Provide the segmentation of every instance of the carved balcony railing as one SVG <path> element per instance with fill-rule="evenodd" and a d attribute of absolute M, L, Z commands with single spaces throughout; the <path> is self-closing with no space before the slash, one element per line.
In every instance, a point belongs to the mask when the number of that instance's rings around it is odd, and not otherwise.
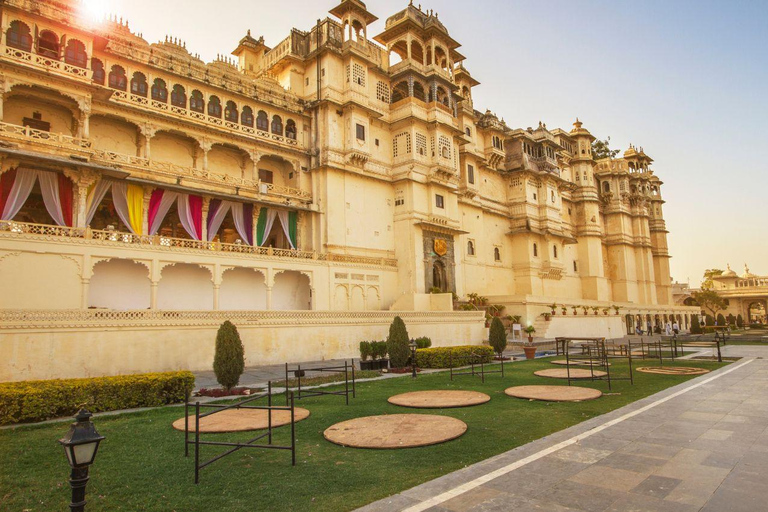
<path fill-rule="evenodd" d="M 333 262 L 376 266 L 397 267 L 397 259 L 326 253 L 293 249 L 284 249 L 268 247 L 257 247 L 244 244 L 231 244 L 170 237 L 158 235 L 140 235 L 112 230 L 97 230 L 79 227 L 67 227 L 11 221 L 0 221 L 0 239 L 20 239 L 49 241 L 65 239 L 75 244 L 146 248 L 158 250 L 181 251 L 208 254 L 215 254 L 247 257 L 252 256 L 283 259 Z"/>
<path fill-rule="evenodd" d="M 0 55 L 4 60 L 8 60 L 41 70 L 41 71 L 50 72 L 71 78 L 75 78 L 84 81 L 90 82 L 92 77 L 92 71 L 88 69 L 77 66 L 52 58 L 3 45 L 0 49 Z"/>
<path fill-rule="evenodd" d="M 193 111 L 187 108 L 174 106 L 169 103 L 154 100 L 141 96 L 118 90 L 114 90 L 111 99 L 117 102 L 139 107 L 195 122 L 214 126 L 218 129 L 222 129 L 294 148 L 303 149 L 303 145 L 296 139 L 272 133 L 239 123 L 224 120 L 220 118 Z"/>
<path fill-rule="evenodd" d="M 91 141 L 58 133 L 39 130 L 30 127 L 0 122 L 0 135 L 12 139 L 21 140 L 27 142 L 32 142 L 52 146 L 61 147 L 69 149 L 88 150 L 92 147 Z"/>

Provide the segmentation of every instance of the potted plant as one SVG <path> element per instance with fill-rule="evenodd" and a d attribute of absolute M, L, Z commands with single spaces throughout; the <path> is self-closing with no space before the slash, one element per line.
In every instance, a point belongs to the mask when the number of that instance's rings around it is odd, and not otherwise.
<path fill-rule="evenodd" d="M 603 312 L 606 317 L 609 313 L 609 309 L 611 308 L 606 307 L 604 309 L 603 307 Z"/>
<path fill-rule="evenodd" d="M 597 316 L 599 311 L 599 307 L 595 306 L 592 306 L 591 310 L 592 309 L 595 316 Z"/>
<path fill-rule="evenodd" d="M 528 325 L 524 330 L 528 336 L 528 342 L 523 346 L 526 358 L 526 359 L 530 360 L 535 358 L 536 348 L 533 344 L 533 335 L 536 331 L 533 325 Z"/>
<path fill-rule="evenodd" d="M 551 315 L 553 314 L 546 312 L 545 312 L 541 314 L 545 319 L 545 321 L 550 321 Z"/>
<path fill-rule="evenodd" d="M 578 310 L 577 306 L 573 305 L 575 306 L 571 306 L 573 315 L 576 316 L 577 314 L 577 308 Z"/>
<path fill-rule="evenodd" d="M 588 315 L 589 306 L 582 306 L 583 313 L 585 316 Z"/>
<path fill-rule="evenodd" d="M 620 307 L 616 305 L 613 305 L 612 307 L 614 310 L 616 315 L 619 315 Z"/>
<path fill-rule="evenodd" d="M 562 315 L 565 316 L 567 315 L 567 307 L 566 305 L 562 305 L 561 308 Z"/>
<path fill-rule="evenodd" d="M 374 353 L 378 360 L 378 369 L 385 370 L 389 368 L 389 360 L 387 357 L 388 354 L 387 343 L 386 341 L 377 341 L 371 343 L 374 348 Z"/>
<path fill-rule="evenodd" d="M 556 303 L 552 303 L 549 307 L 551 311 L 551 315 L 553 315 L 553 317 L 556 313 L 557 305 Z"/>
<path fill-rule="evenodd" d="M 359 345 L 360 355 L 360 370 L 374 370 L 374 367 L 378 365 L 378 362 L 369 359 L 373 354 L 374 348 L 372 342 L 366 341 L 361 341 Z"/>

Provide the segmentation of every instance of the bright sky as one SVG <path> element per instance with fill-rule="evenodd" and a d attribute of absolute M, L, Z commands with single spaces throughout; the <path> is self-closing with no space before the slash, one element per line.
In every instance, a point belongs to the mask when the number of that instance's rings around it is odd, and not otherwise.
<path fill-rule="evenodd" d="M 550 128 L 569 128 L 577 115 L 596 137 L 611 137 L 612 146 L 623 151 L 631 143 L 642 147 L 655 161 L 655 173 L 664 181 L 665 215 L 668 227 L 673 279 L 698 284 L 705 268 L 724 268 L 727 262 L 740 274 L 746 261 L 754 273 L 768 276 L 768 142 L 761 130 L 768 115 L 768 4 L 763 0 L 646 0 L 639 2 L 624 0 L 421 0 L 423 9 L 434 9 L 467 58 L 465 65 L 482 85 L 474 89 L 475 109 L 492 109 L 512 127 L 536 126 L 541 119 Z M 154 43 L 168 34 L 186 41 L 188 49 L 210 62 L 218 53 L 229 54 L 249 28 L 272 47 L 287 37 L 292 26 L 307 31 L 338 2 L 331 0 L 188 0 L 182 3 L 156 0 L 83 0 L 97 17 L 108 11 L 128 18 L 132 30 Z M 369 28 L 369 38 L 382 31 L 386 18 L 405 7 L 408 0 L 367 0 L 368 10 L 382 18 Z"/>

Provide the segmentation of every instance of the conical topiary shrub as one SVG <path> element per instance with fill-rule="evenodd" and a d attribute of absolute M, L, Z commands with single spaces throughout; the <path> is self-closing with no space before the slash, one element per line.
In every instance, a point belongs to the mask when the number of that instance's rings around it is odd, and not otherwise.
<path fill-rule="evenodd" d="M 501 359 L 503 352 L 507 346 L 507 338 L 506 331 L 501 321 L 498 317 L 494 317 L 490 327 L 489 340 L 490 345 Z"/>
<path fill-rule="evenodd" d="M 410 357 L 409 338 L 404 321 L 397 315 L 390 326 L 389 333 L 387 340 L 387 347 L 390 360 L 390 365 L 394 368 L 402 368 L 406 366 Z"/>
<path fill-rule="evenodd" d="M 228 320 L 222 324 L 217 333 L 213 368 L 218 382 L 224 389 L 229 390 L 237 385 L 245 367 L 244 354 L 244 348 L 236 327 Z"/>

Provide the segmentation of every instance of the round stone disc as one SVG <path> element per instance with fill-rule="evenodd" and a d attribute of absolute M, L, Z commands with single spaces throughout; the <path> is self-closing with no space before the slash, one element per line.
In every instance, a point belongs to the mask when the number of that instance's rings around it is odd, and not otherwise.
<path fill-rule="evenodd" d="M 602 396 L 602 392 L 595 389 L 573 386 L 528 385 L 530 386 L 519 386 L 507 388 L 505 392 L 506 395 L 519 398 L 545 401 L 568 402 L 576 402 L 596 399 Z"/>
<path fill-rule="evenodd" d="M 702 375 L 710 372 L 711 371 L 703 368 L 689 367 L 640 367 L 635 370 L 644 373 L 660 374 L 669 375 Z"/>
<path fill-rule="evenodd" d="M 268 411 L 261 409 L 229 409 L 200 419 L 200 433 L 219 433 L 249 431 L 268 428 Z M 290 411 L 279 410 L 272 412 L 272 428 L 290 424 Z M 294 412 L 295 421 L 300 421 L 309 417 L 310 413 L 307 409 L 296 407 Z M 184 417 L 173 422 L 173 428 L 184 432 Z M 189 432 L 195 432 L 195 415 L 189 415 Z M 211 408 L 201 408 L 201 411 L 210 412 Z"/>
<path fill-rule="evenodd" d="M 412 392 L 396 395 L 389 398 L 388 402 L 395 405 L 414 408 L 448 408 L 465 407 L 482 404 L 490 401 L 490 396 L 484 393 L 472 391 L 446 390 L 433 390 L 429 391 L 422 391 Z"/>
<path fill-rule="evenodd" d="M 607 373 L 603 371 L 585 369 L 581 368 L 570 368 L 570 379 L 589 379 L 593 377 L 601 377 L 607 375 Z M 569 370 L 566 368 L 556 368 L 554 369 L 547 369 L 534 372 L 535 375 L 542 377 L 552 378 L 567 379 Z"/>
<path fill-rule="evenodd" d="M 550 361 L 552 364 L 564 366 L 568 366 L 568 362 L 572 366 L 577 365 L 575 366 L 581 365 L 590 366 L 590 362 L 587 360 L 582 360 L 572 359 L 568 361 L 564 360 L 556 360 Z M 594 362 L 591 365 L 596 367 L 601 365 Z M 609 367 L 613 363 L 608 363 Z"/>
<path fill-rule="evenodd" d="M 361 448 L 384 449 L 394 449 L 427 446 L 441 443 L 458 438 L 466 432 L 468 426 L 463 421 L 450 417 L 438 415 L 416 414 L 393 414 L 358 418 L 335 424 L 324 431 L 324 438 L 333 443 L 343 446 Z"/>

